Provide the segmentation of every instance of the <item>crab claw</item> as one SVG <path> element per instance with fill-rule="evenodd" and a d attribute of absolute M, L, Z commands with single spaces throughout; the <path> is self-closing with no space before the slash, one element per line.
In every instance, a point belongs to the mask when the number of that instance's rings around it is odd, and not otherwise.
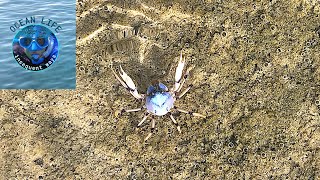
<path fill-rule="evenodd" d="M 121 66 L 120 64 L 120 73 L 119 71 L 120 78 L 115 71 L 111 68 L 113 73 L 119 82 L 136 98 L 139 99 L 143 99 L 144 97 L 143 95 L 138 93 L 137 89 L 133 81 L 124 71 Z"/>
<path fill-rule="evenodd" d="M 180 88 L 182 76 L 183 71 L 185 64 L 185 56 L 183 59 L 182 55 L 182 51 L 181 50 L 180 59 L 178 65 L 176 69 L 175 76 L 175 82 L 174 89 L 172 90 L 177 91 L 178 91 L 179 87 Z"/>
<path fill-rule="evenodd" d="M 121 77 L 124 81 L 129 89 L 133 91 L 136 90 L 136 87 L 133 81 L 124 71 L 121 66 L 120 64 L 120 75 Z"/>

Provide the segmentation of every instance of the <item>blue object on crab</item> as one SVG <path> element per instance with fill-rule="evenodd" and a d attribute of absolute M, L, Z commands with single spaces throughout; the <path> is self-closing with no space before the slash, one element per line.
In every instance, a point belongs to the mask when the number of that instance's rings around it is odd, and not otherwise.
<path fill-rule="evenodd" d="M 169 91 L 168 93 L 168 88 L 163 84 L 161 83 L 159 83 L 154 86 L 152 86 L 152 85 L 148 87 L 146 101 L 146 107 L 149 112 L 151 112 L 156 115 L 161 116 L 167 114 L 173 106 L 174 100 L 174 99 L 171 93 Z"/>

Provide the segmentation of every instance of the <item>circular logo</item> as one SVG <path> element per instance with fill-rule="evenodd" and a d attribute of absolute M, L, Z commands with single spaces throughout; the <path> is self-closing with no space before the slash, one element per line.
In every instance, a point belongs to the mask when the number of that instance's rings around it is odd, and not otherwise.
<path fill-rule="evenodd" d="M 58 41 L 55 35 L 47 28 L 41 25 L 29 25 L 20 30 L 15 36 L 13 40 L 13 53 L 14 57 L 19 64 L 24 68 L 28 70 L 37 71 L 42 70 L 47 68 L 54 63 L 57 58 L 58 54 Z"/>

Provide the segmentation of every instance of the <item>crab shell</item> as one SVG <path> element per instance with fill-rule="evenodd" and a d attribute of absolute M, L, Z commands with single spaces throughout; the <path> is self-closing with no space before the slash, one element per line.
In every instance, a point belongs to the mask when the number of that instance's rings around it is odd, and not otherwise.
<path fill-rule="evenodd" d="M 169 91 L 168 93 L 168 89 L 164 84 L 160 83 L 159 83 L 154 86 L 152 86 L 152 85 L 148 87 L 146 101 L 146 107 L 148 111 L 149 112 L 153 114 L 158 116 L 162 116 L 168 113 L 173 106 L 174 102 L 174 99 L 171 93 Z"/>

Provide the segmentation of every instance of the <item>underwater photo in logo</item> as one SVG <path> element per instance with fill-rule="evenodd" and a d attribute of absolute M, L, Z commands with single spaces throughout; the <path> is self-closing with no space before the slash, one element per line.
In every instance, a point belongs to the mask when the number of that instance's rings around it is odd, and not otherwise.
<path fill-rule="evenodd" d="M 24 68 L 28 70 L 37 71 L 45 69 L 52 65 L 56 61 L 58 54 L 59 49 L 57 37 L 47 28 L 41 25 L 29 25 L 20 30 L 15 36 L 13 40 L 13 53 L 14 57 L 19 64 Z"/>

